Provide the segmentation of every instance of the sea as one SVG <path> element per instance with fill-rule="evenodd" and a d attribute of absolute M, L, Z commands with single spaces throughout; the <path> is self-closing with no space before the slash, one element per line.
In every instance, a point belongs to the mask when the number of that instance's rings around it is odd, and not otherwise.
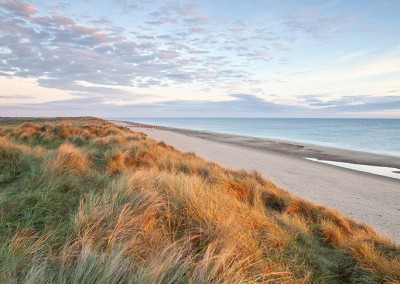
<path fill-rule="evenodd" d="M 118 118 L 118 120 L 122 120 L 154 125 L 223 133 L 284 140 L 298 142 L 302 142 L 338 148 L 362 151 L 400 157 L 400 119 L 338 119 L 332 118 L 328 119 L 314 118 Z"/>

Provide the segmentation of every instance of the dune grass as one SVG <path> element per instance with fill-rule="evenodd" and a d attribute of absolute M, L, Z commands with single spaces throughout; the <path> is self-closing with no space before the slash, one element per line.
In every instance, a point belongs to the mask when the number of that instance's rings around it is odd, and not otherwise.
<path fill-rule="evenodd" d="M 388 238 L 380 235 L 369 226 L 349 220 L 334 210 L 318 206 L 292 195 L 265 179 L 256 172 L 234 171 L 204 160 L 191 153 L 182 153 L 170 146 L 97 118 L 0 120 L 0 283 L 398 283 L 400 279 L 400 248 Z"/>

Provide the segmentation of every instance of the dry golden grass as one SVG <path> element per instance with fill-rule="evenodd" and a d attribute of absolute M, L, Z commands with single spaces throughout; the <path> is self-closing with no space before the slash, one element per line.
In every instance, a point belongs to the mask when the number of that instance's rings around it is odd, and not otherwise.
<path fill-rule="evenodd" d="M 9 152 L 13 150 L 18 150 L 22 152 L 27 154 L 36 151 L 41 151 L 36 148 L 33 149 L 27 145 L 21 144 L 16 143 L 5 137 L 0 137 L 0 149 L 1 149 L 6 152 L 7 151 Z"/>
<path fill-rule="evenodd" d="M 364 241 L 366 240 L 358 239 L 353 241 L 350 247 L 351 250 L 356 259 L 359 261 L 361 265 L 374 272 L 377 273 L 388 280 L 394 281 L 395 279 L 399 280 L 399 273 L 400 269 L 399 256 L 394 254 L 391 258 L 384 258 L 381 253 L 376 250 L 376 244 L 371 243 Z"/>
<path fill-rule="evenodd" d="M 110 174 L 114 174 L 119 173 L 125 170 L 126 168 L 126 153 L 122 152 L 122 151 L 118 149 L 113 151 L 109 154 L 110 157 L 108 158 L 106 172 Z"/>
<path fill-rule="evenodd" d="M 294 196 L 279 188 L 256 172 L 233 171 L 203 160 L 192 153 L 182 153 L 170 146 L 96 118 L 73 119 L 4 123 L 0 129 L 0 157 L 10 157 L 17 162 L 7 163 L 3 159 L 0 168 L 9 172 L 0 183 L 4 193 L 0 198 L 1 217 L 0 254 L 0 282 L 11 278 L 13 282 L 41 283 L 46 281 L 52 283 L 224 283 L 394 283 L 400 280 L 400 250 L 398 246 L 366 225 L 347 219 L 337 211 L 318 206 Z M 23 171 L 14 170 L 23 167 Z"/>
<path fill-rule="evenodd" d="M 48 165 L 52 170 L 60 172 L 66 172 L 72 174 L 84 175 L 88 171 L 89 165 L 88 161 L 84 154 L 77 148 L 71 144 L 67 143 L 62 143 L 57 150 L 56 153 L 51 156 L 48 162 Z"/>
<path fill-rule="evenodd" d="M 329 221 L 322 221 L 320 225 L 321 232 L 321 236 L 325 242 L 326 242 L 333 245 L 343 245 L 345 239 L 343 235 L 344 233 L 342 229 L 336 225 Z"/>

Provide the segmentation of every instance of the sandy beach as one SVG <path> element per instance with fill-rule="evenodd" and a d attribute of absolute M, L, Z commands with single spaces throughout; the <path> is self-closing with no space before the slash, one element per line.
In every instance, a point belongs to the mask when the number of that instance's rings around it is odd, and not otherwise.
<path fill-rule="evenodd" d="M 291 192 L 316 203 L 337 209 L 353 219 L 370 224 L 380 232 L 388 235 L 397 241 L 400 241 L 400 180 L 352 170 L 307 160 L 303 157 L 379 166 L 400 167 L 400 158 L 320 146 L 309 144 L 215 133 L 176 129 L 159 129 L 138 127 L 128 122 L 113 122 L 121 125 L 128 126 L 134 131 L 142 132 L 157 140 L 163 141 L 183 151 L 194 152 L 204 158 L 234 169 L 256 170 L 279 186 Z"/>

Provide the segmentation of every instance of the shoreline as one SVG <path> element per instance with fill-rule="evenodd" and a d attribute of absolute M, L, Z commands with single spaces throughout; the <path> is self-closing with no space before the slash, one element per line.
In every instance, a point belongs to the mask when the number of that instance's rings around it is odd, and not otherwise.
<path fill-rule="evenodd" d="M 271 140 L 261 141 L 257 138 L 239 136 L 168 128 L 150 128 L 136 127 L 132 122 L 110 121 L 118 125 L 129 127 L 134 131 L 144 133 L 154 139 L 171 145 L 182 151 L 193 152 L 207 160 L 212 161 L 229 168 L 251 171 L 255 170 L 280 187 L 294 194 L 318 204 L 339 210 L 353 220 L 370 224 L 380 232 L 389 236 L 396 242 L 400 242 L 400 224 L 398 220 L 400 213 L 400 180 L 383 176 L 362 172 L 318 162 L 310 161 L 304 158 L 308 152 L 320 157 L 326 157 L 327 153 L 322 152 L 328 147 L 313 146 L 309 145 L 300 146 Z M 381 167 L 382 161 L 386 156 L 370 154 L 362 152 L 354 154 L 354 151 L 329 148 L 329 157 L 340 158 L 353 151 L 352 161 L 371 161 Z M 391 163 L 396 163 L 399 159 L 394 159 Z M 387 162 L 382 164 L 391 165 Z"/>
<path fill-rule="evenodd" d="M 144 124 L 130 121 L 116 120 L 110 120 L 108 121 L 124 123 L 128 125 L 140 128 L 158 129 L 163 130 L 170 131 L 203 139 L 259 150 L 277 152 L 288 155 L 304 158 L 311 158 L 321 160 L 327 160 L 337 162 L 349 163 L 359 165 L 366 165 L 383 167 L 398 168 L 400 171 L 400 156 L 376 153 L 335 147 L 303 142 L 279 139 L 250 136 L 217 132 L 195 130 L 182 128 Z"/>

